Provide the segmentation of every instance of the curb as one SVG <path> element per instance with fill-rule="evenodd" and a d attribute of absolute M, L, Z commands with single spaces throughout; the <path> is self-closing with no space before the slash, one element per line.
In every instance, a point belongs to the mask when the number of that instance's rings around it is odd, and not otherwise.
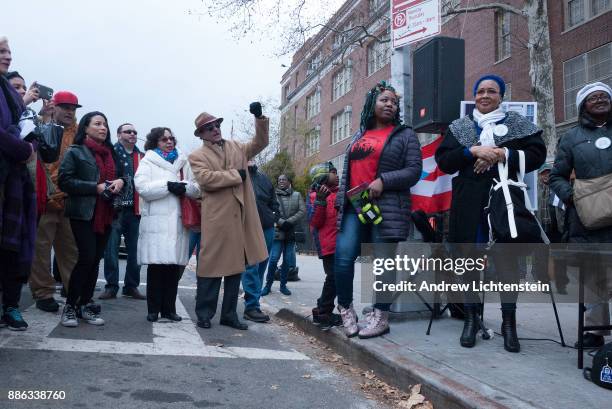
<path fill-rule="evenodd" d="M 390 359 L 382 353 L 368 348 L 361 343 L 348 338 L 337 328 L 332 328 L 327 331 L 323 331 L 313 324 L 311 320 L 287 308 L 281 308 L 274 314 L 280 319 L 294 323 L 300 330 L 326 344 L 348 360 L 370 369 L 386 382 L 406 391 L 410 391 L 410 386 L 421 383 L 422 387 L 422 394 L 433 403 L 434 407 L 444 409 L 510 409 L 515 406 L 507 406 L 491 399 L 447 377 L 407 358 L 402 358 L 394 360 Z M 497 397 L 509 403 L 516 399 L 496 390 Z"/>

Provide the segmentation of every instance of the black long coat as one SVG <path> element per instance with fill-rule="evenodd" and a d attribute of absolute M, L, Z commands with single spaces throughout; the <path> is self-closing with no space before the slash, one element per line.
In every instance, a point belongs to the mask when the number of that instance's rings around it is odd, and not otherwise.
<path fill-rule="evenodd" d="M 469 152 L 469 147 L 474 146 L 481 131 L 470 116 L 453 121 L 435 155 L 436 161 L 440 169 L 447 174 L 459 173 L 452 179 L 452 196 L 449 225 L 449 242 L 460 243 L 476 243 L 479 226 L 483 225 L 484 233 L 488 238 L 488 225 L 484 222 L 483 213 L 488 201 L 490 188 L 492 184 L 493 178 L 498 178 L 497 166 L 493 166 L 490 170 L 482 174 L 476 174 L 473 169 L 476 159 Z M 537 170 L 544 162 L 546 157 L 546 146 L 541 136 L 542 131 L 537 129 L 524 118 L 514 113 L 509 113 L 504 120 L 497 122 L 507 124 L 510 130 L 503 141 L 496 138 L 496 146 L 509 148 L 509 177 L 516 174 L 519 168 L 518 149 L 525 152 L 526 172 Z M 453 131 L 460 130 L 472 136 L 469 143 L 462 134 L 461 144 Z"/>

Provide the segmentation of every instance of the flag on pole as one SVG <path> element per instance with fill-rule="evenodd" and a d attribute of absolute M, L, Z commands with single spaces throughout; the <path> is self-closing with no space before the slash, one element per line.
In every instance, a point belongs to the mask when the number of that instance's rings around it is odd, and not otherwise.
<path fill-rule="evenodd" d="M 423 168 L 420 180 L 416 185 L 411 188 L 412 206 L 412 211 L 422 210 L 426 213 L 433 213 L 445 211 L 450 209 L 452 190 L 452 178 L 456 175 L 449 175 L 444 173 L 439 169 L 435 160 L 435 152 L 443 140 L 443 136 L 441 135 L 429 144 L 422 146 L 421 150 L 423 163 Z"/>

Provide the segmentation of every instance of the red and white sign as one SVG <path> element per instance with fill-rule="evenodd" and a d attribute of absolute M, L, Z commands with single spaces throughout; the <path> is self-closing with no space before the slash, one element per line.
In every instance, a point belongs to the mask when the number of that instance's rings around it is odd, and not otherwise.
<path fill-rule="evenodd" d="M 393 48 L 398 48 L 411 43 L 436 35 L 440 33 L 440 4 L 439 0 L 392 0 L 391 4 L 392 30 L 392 34 Z"/>

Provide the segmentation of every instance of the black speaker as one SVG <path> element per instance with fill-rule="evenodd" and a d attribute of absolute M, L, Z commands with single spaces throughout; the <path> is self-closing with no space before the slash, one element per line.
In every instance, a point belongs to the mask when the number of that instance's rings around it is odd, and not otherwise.
<path fill-rule="evenodd" d="M 426 133 L 439 133 L 444 132 L 450 123 L 459 117 L 460 104 L 464 96 L 465 72 L 465 44 L 463 39 L 444 37 L 435 37 L 414 51 L 413 58 L 413 127 L 415 131 Z"/>

